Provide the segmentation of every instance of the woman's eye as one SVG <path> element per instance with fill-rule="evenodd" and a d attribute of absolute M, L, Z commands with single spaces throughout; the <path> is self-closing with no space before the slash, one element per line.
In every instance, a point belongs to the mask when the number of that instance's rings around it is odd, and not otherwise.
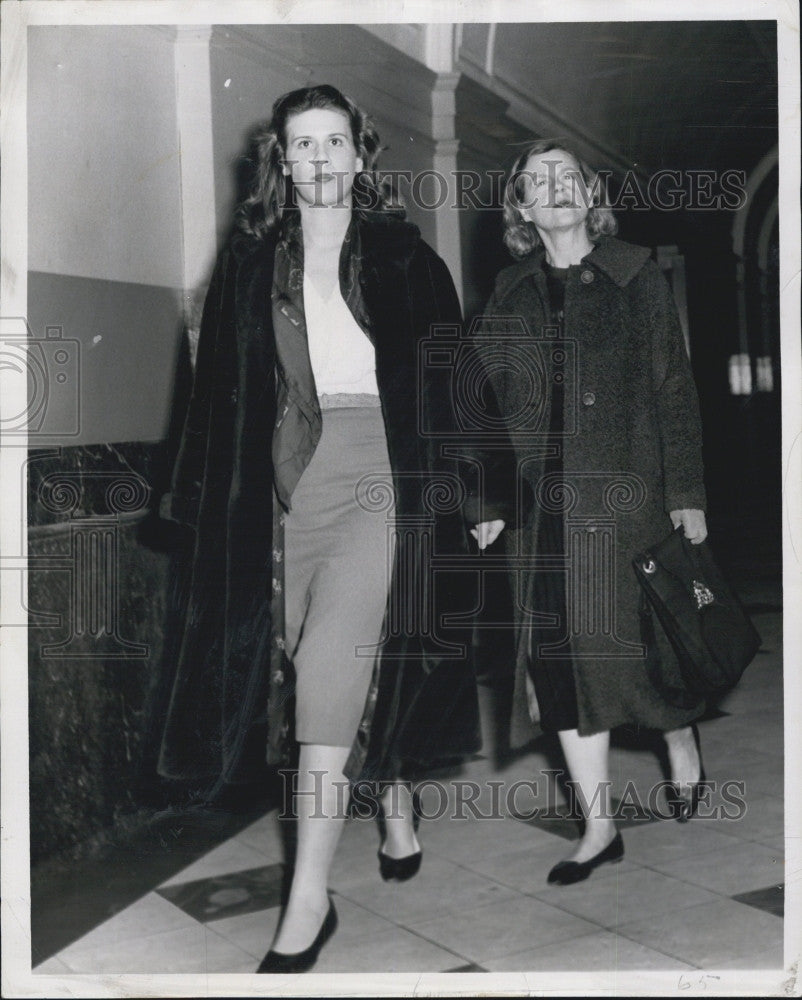
<path fill-rule="evenodd" d="M 339 146 L 343 144 L 343 142 L 341 138 L 337 137 L 332 137 L 331 142 L 332 145 Z"/>

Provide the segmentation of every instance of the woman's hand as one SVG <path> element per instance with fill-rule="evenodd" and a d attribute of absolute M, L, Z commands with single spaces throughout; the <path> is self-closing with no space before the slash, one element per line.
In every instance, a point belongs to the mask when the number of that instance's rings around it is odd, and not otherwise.
<path fill-rule="evenodd" d="M 695 509 L 678 509 L 670 512 L 669 516 L 675 529 L 681 525 L 684 529 L 685 536 L 694 544 L 699 544 L 704 541 L 707 536 L 706 520 L 704 511 Z"/>
<path fill-rule="evenodd" d="M 493 520 L 493 521 L 478 523 L 470 532 L 473 537 L 477 539 L 478 545 L 482 550 L 495 541 L 505 526 L 505 520 Z"/>

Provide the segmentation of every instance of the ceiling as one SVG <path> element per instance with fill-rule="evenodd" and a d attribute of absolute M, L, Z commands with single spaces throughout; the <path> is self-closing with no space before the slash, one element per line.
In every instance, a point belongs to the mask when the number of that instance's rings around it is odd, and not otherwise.
<path fill-rule="evenodd" d="M 425 69 L 427 36 L 445 28 L 453 33 L 454 68 L 505 100 L 508 114 L 482 124 L 487 134 L 520 138 L 522 128 L 537 134 L 571 135 L 597 165 L 622 170 L 634 167 L 645 176 L 659 169 L 752 169 L 777 142 L 777 50 L 775 21 L 688 21 L 469 23 L 458 25 L 372 25 L 336 24 L 216 26 L 216 38 L 237 44 L 250 43 L 275 68 L 282 65 L 299 83 L 323 79 L 360 79 L 405 113 L 419 105 L 418 87 L 425 91 L 432 70 Z"/>
<path fill-rule="evenodd" d="M 611 167 L 637 167 L 647 175 L 659 169 L 745 169 L 748 173 L 777 142 L 777 69 L 776 24 L 772 21 L 533 23 L 486 25 L 466 25 L 462 30 L 461 59 L 471 74 L 492 82 L 495 90 L 510 100 L 514 118 L 528 113 L 559 134 L 580 135 Z"/>

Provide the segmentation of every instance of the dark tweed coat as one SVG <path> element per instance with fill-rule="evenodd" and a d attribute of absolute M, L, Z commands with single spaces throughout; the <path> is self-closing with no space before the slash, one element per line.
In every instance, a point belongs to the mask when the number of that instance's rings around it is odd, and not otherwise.
<path fill-rule="evenodd" d="M 293 321 L 298 337 L 303 338 L 302 296 L 298 311 L 298 281 L 290 270 L 289 288 L 273 287 L 276 244 L 237 237 L 222 253 L 208 292 L 199 343 L 194 389 L 174 478 L 172 515 L 196 528 L 193 577 L 184 637 L 158 767 L 166 777 L 243 780 L 244 749 L 267 722 L 270 763 L 286 761 L 293 690 L 291 664 L 276 662 L 276 636 L 270 625 L 276 588 L 272 563 L 280 553 L 271 450 L 277 427 L 293 423 L 300 435 L 321 418 L 310 370 L 288 374 L 278 365 L 274 320 L 276 303 Z M 455 431 L 451 402 L 419 380 L 419 347 L 436 323 L 460 327 L 460 308 L 448 270 L 412 225 L 382 214 L 361 213 L 354 216 L 340 265 L 341 292 L 376 347 L 377 377 L 396 492 L 396 522 L 405 524 L 405 559 L 396 558 L 390 604 L 403 612 L 410 595 L 429 611 L 464 613 L 477 605 L 473 574 L 443 571 L 433 583 L 425 561 L 435 554 L 467 554 L 471 541 L 467 531 L 477 514 L 475 493 L 462 487 L 462 464 L 443 456 L 438 433 Z M 462 757 L 480 746 L 477 692 L 464 635 L 456 629 L 440 635 L 436 616 L 432 628 L 389 628 L 346 772 L 353 778 L 385 777 Z M 306 432 L 300 463 L 307 462 L 315 439 Z M 294 353 L 308 366 L 308 352 L 299 348 Z M 277 392 L 282 409 L 277 421 Z"/>
<path fill-rule="evenodd" d="M 581 735 L 603 731 L 620 724 L 638 724 L 665 730 L 681 725 L 698 715 L 702 706 L 686 712 L 666 705 L 648 683 L 645 673 L 638 610 L 639 592 L 631 561 L 640 549 L 672 531 L 669 510 L 705 507 L 698 402 L 671 289 L 647 249 L 603 236 L 581 266 L 570 271 L 565 294 L 564 343 L 557 341 L 550 320 L 542 248 L 500 273 L 486 311 L 497 345 L 508 344 L 511 363 L 488 365 L 488 372 L 511 431 L 520 484 L 529 485 L 536 499 L 524 527 L 504 533 L 517 617 L 518 689 L 530 658 L 528 625 L 532 620 L 533 572 L 562 571 L 555 565 L 533 565 L 540 510 L 562 511 L 570 571 L 567 595 L 569 621 L 554 624 L 553 653 L 568 638 L 573 658 Z M 556 378 L 564 383 L 563 435 L 557 440 L 549 436 L 550 386 Z M 563 477 L 543 476 L 548 448 L 562 448 Z"/>

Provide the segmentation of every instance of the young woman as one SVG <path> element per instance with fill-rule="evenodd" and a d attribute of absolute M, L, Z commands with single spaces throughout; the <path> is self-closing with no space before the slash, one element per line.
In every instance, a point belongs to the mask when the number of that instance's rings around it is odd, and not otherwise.
<path fill-rule="evenodd" d="M 529 333 L 527 365 L 495 365 L 490 376 L 511 430 L 519 471 L 537 499 L 526 524 L 503 535 L 510 553 L 530 558 L 532 569 L 517 578 L 518 668 L 530 674 L 544 731 L 557 733 L 585 813 L 584 832 L 573 853 L 553 868 L 548 881 L 563 884 L 584 880 L 597 865 L 623 857 L 623 844 L 610 814 L 608 759 L 610 728 L 634 723 L 664 731 L 674 782 L 671 807 L 676 819 L 687 820 L 696 809 L 703 772 L 691 722 L 704 709 L 701 704 L 687 711 L 667 705 L 649 684 L 641 652 L 637 584 L 631 563 L 638 551 L 680 525 L 693 543 L 706 538 L 700 421 L 695 389 L 672 293 L 647 249 L 615 239 L 616 224 L 596 175 L 561 143 L 539 140 L 518 158 L 505 189 L 505 244 L 517 262 L 500 273 L 485 314 L 503 326 L 514 316 L 524 320 Z"/>
<path fill-rule="evenodd" d="M 440 448 L 439 436 L 454 430 L 449 402 L 428 391 L 418 349 L 435 324 L 459 325 L 460 308 L 447 268 L 411 225 L 386 209 L 374 177 L 379 138 L 364 112 L 330 85 L 292 91 L 275 102 L 271 121 L 257 136 L 257 174 L 252 194 L 239 211 L 237 232 L 221 255 L 208 293 L 199 344 L 194 390 L 174 479 L 173 512 L 197 528 L 194 578 L 183 649 L 162 751 L 162 773 L 205 773 L 236 781 L 246 749 L 266 713 L 270 762 L 285 762 L 292 729 L 300 747 L 297 780 L 297 849 L 290 892 L 275 939 L 259 972 L 300 972 L 310 968 L 338 921 L 326 890 L 329 870 L 343 823 L 342 785 L 347 779 L 394 780 L 405 770 L 474 752 L 478 744 L 478 711 L 474 679 L 458 649 L 429 627 L 427 613 L 460 607 L 460 579 L 447 573 L 436 589 L 428 563 L 432 551 L 466 552 L 472 531 L 482 547 L 496 537 L 504 521 L 466 522 L 460 466 Z M 379 850 L 381 877 L 404 879 L 414 875 L 420 863 L 409 785 L 395 784 L 384 789 L 384 841 Z"/>

